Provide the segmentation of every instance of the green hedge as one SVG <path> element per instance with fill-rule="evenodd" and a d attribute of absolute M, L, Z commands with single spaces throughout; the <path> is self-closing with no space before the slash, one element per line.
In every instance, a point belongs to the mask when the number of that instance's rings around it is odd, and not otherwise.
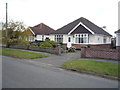
<path fill-rule="evenodd" d="M 52 41 L 45 41 L 40 43 L 40 47 L 44 47 L 55 48 L 57 43 L 58 42 Z"/>

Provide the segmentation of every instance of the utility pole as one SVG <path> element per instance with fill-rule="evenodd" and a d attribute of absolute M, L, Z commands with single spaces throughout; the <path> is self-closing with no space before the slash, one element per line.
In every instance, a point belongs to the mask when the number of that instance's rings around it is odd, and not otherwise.
<path fill-rule="evenodd" d="M 7 33 L 8 35 L 7 29 L 8 25 L 8 21 L 7 18 L 8 20 L 7 13 L 7 2 L 6 4 L 6 39 L 7 37 Z"/>

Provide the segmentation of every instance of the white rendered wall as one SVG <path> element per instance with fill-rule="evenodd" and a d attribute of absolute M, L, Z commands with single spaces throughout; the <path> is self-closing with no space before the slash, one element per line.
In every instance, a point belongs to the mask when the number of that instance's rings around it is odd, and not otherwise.
<path fill-rule="evenodd" d="M 116 33 L 116 46 L 120 46 L 120 33 Z"/>
<path fill-rule="evenodd" d="M 49 35 L 49 39 L 55 41 L 55 35 Z"/>
<path fill-rule="evenodd" d="M 35 38 L 35 40 L 39 40 L 42 41 L 42 35 L 37 35 Z"/>
<path fill-rule="evenodd" d="M 65 35 L 64 33 L 63 38 L 63 43 L 67 43 L 68 41 L 68 35 L 67 34 Z"/>
<path fill-rule="evenodd" d="M 111 42 L 111 37 L 107 36 L 106 37 L 106 43 L 104 43 L 104 35 L 100 35 L 97 34 L 93 35 L 89 35 L 89 44 L 110 44 Z"/>
<path fill-rule="evenodd" d="M 35 40 L 39 40 L 42 41 L 42 36 L 43 36 L 43 41 L 45 41 L 45 39 L 51 37 L 48 35 L 38 35 L 35 37 Z"/>

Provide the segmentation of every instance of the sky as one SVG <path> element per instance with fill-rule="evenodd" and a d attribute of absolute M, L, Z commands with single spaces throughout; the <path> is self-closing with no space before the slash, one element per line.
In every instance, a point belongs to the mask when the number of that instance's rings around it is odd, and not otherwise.
<path fill-rule="evenodd" d="M 43 23 L 47 25 L 56 30 L 69 23 L 81 17 L 83 17 L 89 20 L 100 27 L 104 26 L 108 27 L 105 30 L 114 36 L 114 32 L 118 30 L 118 4 L 119 0 L 0 0 L 0 22 L 5 22 L 5 4 L 7 1 L 8 5 L 8 20 L 11 20 L 25 22 L 23 23 L 27 26 L 34 26 L 38 24 Z"/>

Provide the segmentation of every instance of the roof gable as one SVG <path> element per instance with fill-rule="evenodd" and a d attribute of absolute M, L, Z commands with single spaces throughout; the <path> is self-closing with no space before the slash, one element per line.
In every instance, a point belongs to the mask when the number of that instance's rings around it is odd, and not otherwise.
<path fill-rule="evenodd" d="M 55 31 L 55 30 L 46 25 L 42 23 L 40 24 L 39 24 L 33 27 L 30 27 L 31 30 L 37 35 L 42 35 L 42 34 L 46 35 L 50 34 Z"/>
<path fill-rule="evenodd" d="M 120 28 L 119 30 L 114 33 L 120 33 Z"/>
<path fill-rule="evenodd" d="M 91 32 L 87 30 L 84 26 L 80 25 L 72 32 L 70 33 L 73 34 L 84 33 L 93 34 Z"/>
<path fill-rule="evenodd" d="M 101 28 L 96 25 L 90 21 L 82 17 L 66 25 L 52 33 L 55 34 L 67 34 L 75 27 L 81 22 L 82 23 L 93 32 L 96 34 L 101 34 L 109 36 L 112 36 L 110 34 Z"/>

